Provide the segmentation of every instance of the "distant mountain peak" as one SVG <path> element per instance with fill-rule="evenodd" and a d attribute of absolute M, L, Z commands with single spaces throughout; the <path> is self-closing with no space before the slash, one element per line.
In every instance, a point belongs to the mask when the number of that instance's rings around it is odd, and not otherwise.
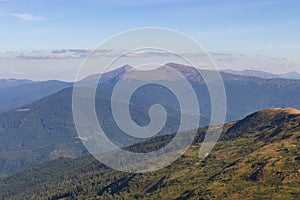
<path fill-rule="evenodd" d="M 133 69 L 134 68 L 127 64 L 125 65 L 124 65 L 121 67 L 114 69 L 110 71 L 105 72 L 103 75 L 112 77 L 115 76 L 123 75 L 125 73 Z"/>
<path fill-rule="evenodd" d="M 119 68 L 111 70 L 111 71 L 106 72 L 102 74 L 101 73 L 101 78 L 103 82 L 115 79 L 117 79 L 120 77 L 121 77 L 129 71 L 133 69 L 134 68 L 127 64 Z M 83 79 L 79 81 L 81 87 L 82 86 L 91 86 L 98 82 L 100 77 L 100 74 L 92 74 Z"/>
<path fill-rule="evenodd" d="M 127 72 L 128 71 L 132 70 L 134 68 L 127 64 L 122 67 L 121 68 L 122 70 Z"/>
<path fill-rule="evenodd" d="M 248 69 L 242 70 L 242 71 L 227 69 L 221 71 L 223 72 L 236 75 L 246 76 L 250 76 L 262 78 L 267 79 L 281 78 L 288 79 L 300 79 L 300 75 L 298 72 L 294 71 L 288 72 L 289 73 L 277 74 L 271 73 L 263 71 Z"/>
<path fill-rule="evenodd" d="M 291 71 L 286 74 L 299 74 L 295 71 Z"/>
<path fill-rule="evenodd" d="M 193 81 L 197 81 L 202 82 L 202 77 L 200 76 L 199 69 L 190 66 L 174 63 L 168 63 L 154 69 L 144 70 L 142 70 L 136 69 L 127 74 L 123 77 L 123 80 L 129 79 L 142 80 L 142 81 L 147 80 L 166 80 L 173 81 L 180 80 L 184 77 L 186 79 Z M 126 69 L 130 69 L 131 68 L 127 67 L 123 69 L 125 66 L 121 68 L 124 70 Z M 180 74 L 181 76 L 177 75 Z"/>
<path fill-rule="evenodd" d="M 165 67 L 166 66 L 171 67 L 182 72 L 189 72 L 198 73 L 198 70 L 196 68 L 186 65 L 175 63 L 167 63 L 161 67 Z"/>

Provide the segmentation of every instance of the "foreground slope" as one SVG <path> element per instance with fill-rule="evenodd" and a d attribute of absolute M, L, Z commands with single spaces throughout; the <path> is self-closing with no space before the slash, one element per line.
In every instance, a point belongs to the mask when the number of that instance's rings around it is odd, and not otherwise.
<path fill-rule="evenodd" d="M 154 172 L 142 174 L 130 174 L 111 170 L 89 156 L 81 159 L 69 159 L 63 158 L 45 163 L 36 167 L 11 176 L 1 181 L 0 186 L 0 196 L 4 199 L 8 198 L 17 199 L 21 198 L 36 199 L 129 199 L 137 198 L 142 199 L 276 199 L 300 199 L 300 111 L 292 108 L 283 109 L 277 108 L 271 108 L 254 113 L 239 121 L 226 124 L 220 140 L 210 154 L 206 158 L 198 159 L 198 153 L 205 129 L 200 128 L 195 142 L 183 156 L 168 167 Z M 158 145 L 169 140 L 172 136 L 161 136 L 141 145 L 137 145 L 131 148 L 146 148 Z"/>

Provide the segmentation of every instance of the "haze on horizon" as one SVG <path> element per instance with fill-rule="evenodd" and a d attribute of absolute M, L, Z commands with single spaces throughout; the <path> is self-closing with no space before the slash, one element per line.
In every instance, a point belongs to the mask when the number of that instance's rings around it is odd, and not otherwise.
<path fill-rule="evenodd" d="M 299 14 L 300 2 L 296 0 L 230 0 L 226 1 L 216 0 L 211 1 L 205 0 L 181 0 L 123 1 L 119 0 L 107 1 L 100 1 L 92 0 L 88 1 L 70 0 L 61 1 L 57 0 L 47 0 L 43 1 L 33 0 L 26 1 L 16 0 L 0 0 L 0 78 L 24 78 L 38 80 L 55 79 L 73 81 L 77 71 L 86 56 L 100 43 L 111 36 L 130 29 L 145 27 L 159 27 L 173 29 L 193 38 L 208 51 L 220 69 L 232 69 L 236 70 L 251 69 L 277 73 L 284 73 L 292 71 L 300 72 L 300 59 L 298 55 L 300 51 L 300 19 Z M 109 57 L 113 50 L 104 48 L 103 55 Z M 148 59 L 152 58 L 148 56 L 144 55 Z"/>

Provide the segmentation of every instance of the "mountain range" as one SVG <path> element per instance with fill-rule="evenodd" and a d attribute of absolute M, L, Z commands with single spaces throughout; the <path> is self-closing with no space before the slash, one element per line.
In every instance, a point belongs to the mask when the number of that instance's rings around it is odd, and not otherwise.
<path fill-rule="evenodd" d="M 65 157 L 75 158 L 89 154 L 83 146 L 76 131 L 72 114 L 72 88 L 69 87 L 30 103 L 0 114 L 0 173 L 5 174 L 12 174 L 24 169 L 55 158 Z M 295 91 L 300 91 L 300 80 L 274 79 L 266 79 L 234 75 L 222 72 L 221 75 L 224 81 L 227 98 L 227 111 L 226 122 L 237 120 L 242 118 L 249 114 L 262 109 L 272 107 L 292 107 L 300 109 L 300 93 Z M 132 119 L 137 123 L 141 125 L 149 123 L 148 108 L 157 102 L 166 108 L 168 115 L 168 119 L 166 125 L 158 135 L 170 134 L 176 132 L 179 123 L 180 115 L 180 109 L 175 97 L 168 91 L 155 85 L 149 85 L 139 92 L 132 98 L 130 107 Z M 96 97 L 96 109 L 98 120 L 108 132 L 108 137 L 115 143 L 121 146 L 129 146 L 142 141 L 124 134 L 116 125 L 111 112 L 110 101 L 113 89 L 118 80 L 134 82 L 140 82 L 140 76 L 136 77 L 128 77 L 124 78 L 123 75 L 130 69 L 129 65 L 124 67 L 103 75 L 102 86 L 97 88 Z M 199 100 L 199 105 L 201 113 L 201 118 L 199 126 L 205 126 L 209 124 L 209 118 L 211 110 L 210 104 L 210 97 L 205 83 L 202 78 L 198 76 L 194 68 L 173 63 L 167 65 L 179 70 L 189 82 L 195 91 Z M 83 82 L 87 90 L 90 82 L 95 76 L 85 78 Z M 172 84 L 181 84 L 181 80 L 166 80 L 166 82 L 171 81 Z M 156 70 L 161 73 L 165 71 L 165 65 Z M 202 71 L 202 73 L 217 73 L 213 71 Z M 68 84 L 62 84 L 62 87 L 67 87 Z M 182 94 L 186 91 L 180 91 Z M 152 71 L 151 74 L 156 73 Z"/>
<path fill-rule="evenodd" d="M 0 112 L 8 111 L 33 102 L 57 92 L 63 89 L 68 87 L 72 87 L 73 83 L 69 82 L 59 81 L 55 80 L 43 81 L 35 81 L 24 79 L 0 79 Z M 282 78 L 287 79 L 300 79 L 299 73 L 295 72 L 291 72 L 284 74 L 274 74 L 266 72 L 253 70 L 247 70 L 241 71 L 231 70 L 228 69 L 220 71 L 229 74 L 242 76 L 249 77 L 256 77 L 266 79 Z M 114 70 L 107 73 L 102 77 L 102 81 L 110 80 L 119 76 L 132 69 L 128 64 L 122 67 Z M 88 87 L 98 79 L 99 75 L 91 75 L 83 80 L 86 87 Z M 155 74 L 153 74 L 161 79 L 171 78 L 165 73 L 160 74 L 158 70 L 154 70 Z M 182 73 L 187 76 L 191 76 L 196 73 L 190 69 Z M 140 79 L 143 77 L 136 76 L 135 79 Z M 165 77 L 160 77 L 164 74 L 165 74 Z"/>

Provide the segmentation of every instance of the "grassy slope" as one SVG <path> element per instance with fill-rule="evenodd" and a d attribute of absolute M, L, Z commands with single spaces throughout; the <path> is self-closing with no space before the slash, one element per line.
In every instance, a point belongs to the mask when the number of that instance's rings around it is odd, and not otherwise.
<path fill-rule="evenodd" d="M 218 143 L 208 157 L 199 160 L 198 155 L 200 143 L 196 143 L 179 159 L 168 167 L 158 171 L 144 174 L 128 174 L 109 169 L 90 157 L 75 160 L 69 159 L 60 159 L 48 162 L 35 168 L 21 172 L 5 179 L 0 184 L 0 196 L 15 199 L 60 199 L 71 199 L 75 198 L 80 199 L 130 199 L 134 198 L 145 199 L 300 199 L 300 115 L 289 110 L 280 111 L 270 109 L 250 116 L 236 123 L 232 123 L 227 125 L 222 137 L 222 141 Z"/>

